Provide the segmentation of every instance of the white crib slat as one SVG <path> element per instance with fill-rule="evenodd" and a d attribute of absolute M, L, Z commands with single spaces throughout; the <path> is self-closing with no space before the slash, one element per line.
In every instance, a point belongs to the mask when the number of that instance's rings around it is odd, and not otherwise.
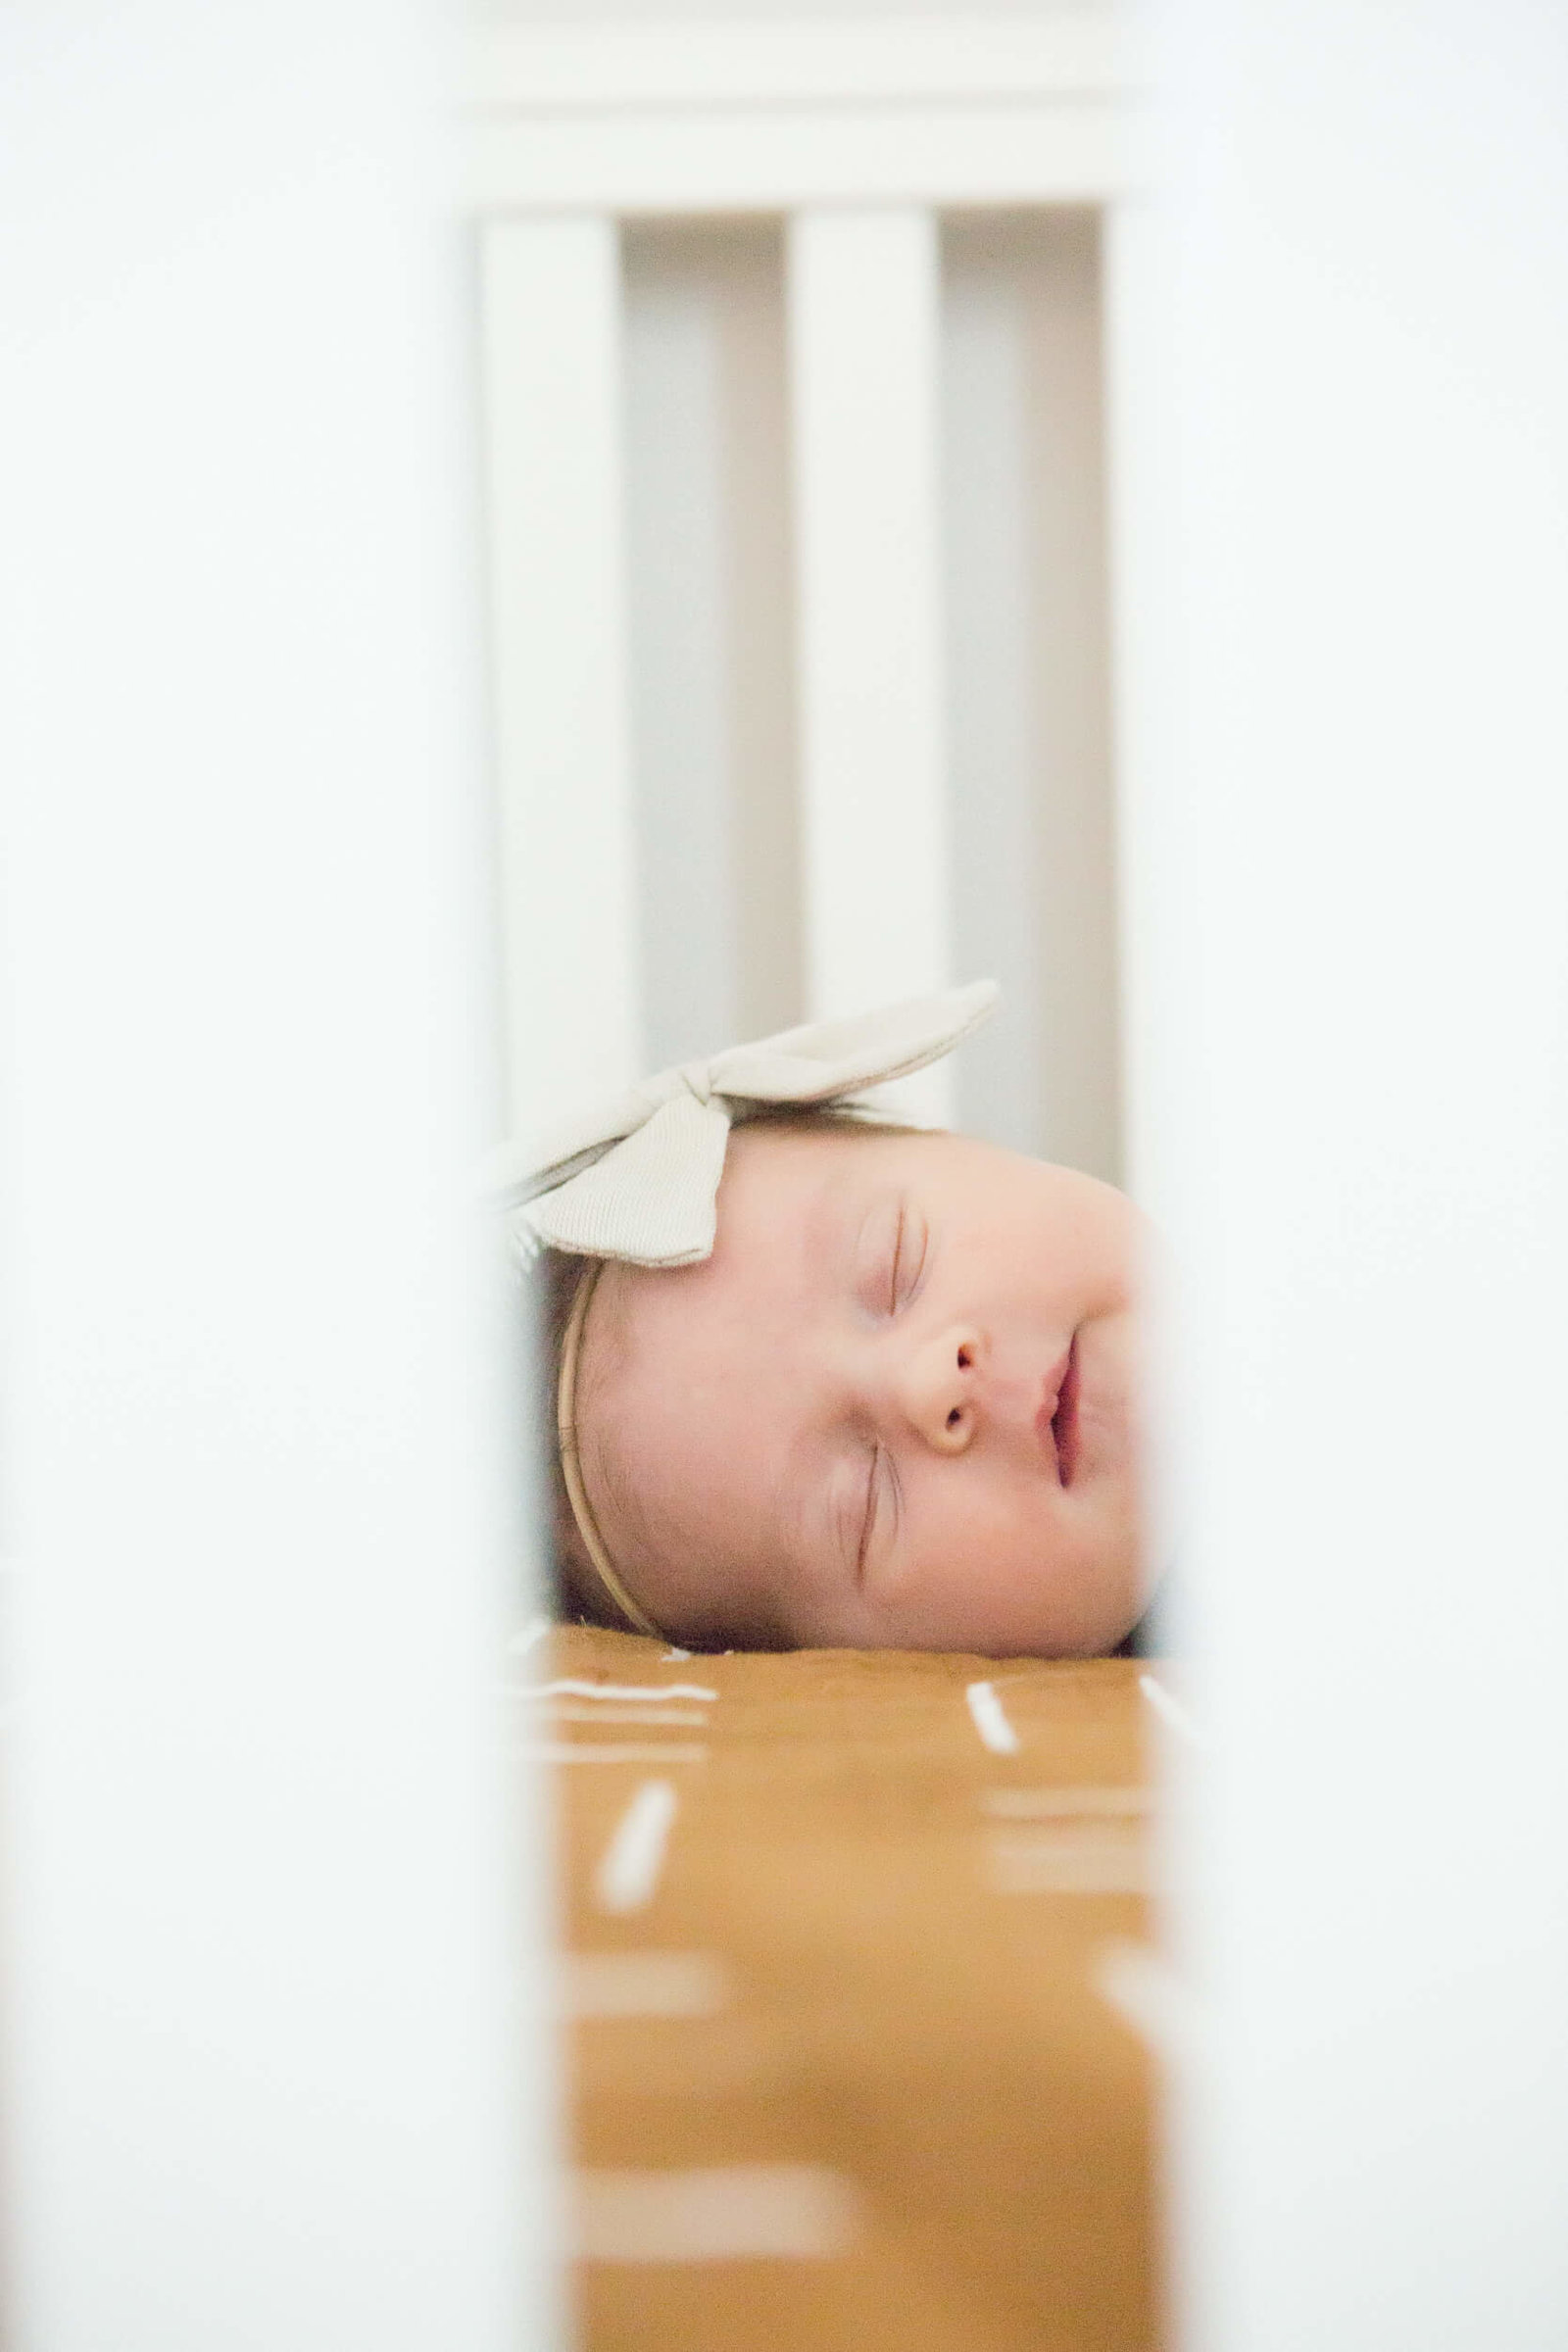
<path fill-rule="evenodd" d="M 1564 927 L 1568 462 L 1568 53 L 1561 11 L 1513 0 L 1477 11 L 1321 0 L 1309 11 L 1180 0 L 1160 12 L 1153 79 L 1159 202 L 1129 204 L 1108 244 L 1123 718 L 1140 1179 L 1170 1239 L 1159 1289 L 1174 1307 L 1156 1426 L 1180 1532 L 1180 1634 L 1206 1750 L 1171 1739 L 1171 1942 L 1200 2029 L 1174 2057 L 1165 2176 L 1179 2183 L 1173 2338 L 1202 2352 L 1567 2344 L 1568 1889 L 1564 1427 L 1568 1420 L 1567 932 Z"/>
<path fill-rule="evenodd" d="M 848 208 L 798 213 L 791 220 L 788 265 L 795 481 L 808 994 L 813 1013 L 840 1012 L 941 985 L 950 977 L 938 514 L 938 250 L 935 218 L 923 208 Z M 911 1082 L 911 1106 L 944 1117 L 952 1094 L 945 1068 Z"/>
<path fill-rule="evenodd" d="M 483 230 L 481 301 L 495 706 L 501 810 L 505 1020 L 510 1120 L 527 1132 L 630 1081 L 639 1064 L 625 646 L 619 253 L 616 225 L 605 216 L 492 220 Z"/>
<path fill-rule="evenodd" d="M 20 2352 L 205 2352 L 239 2343 L 307 2352 L 554 2352 L 567 2337 L 551 2283 L 556 2171 L 546 1813 L 507 1747 L 495 1660 L 530 1543 L 514 1519 L 514 1400 L 490 1353 L 499 1317 L 460 1216 L 492 1112 L 472 821 L 477 794 L 457 405 L 449 402 L 438 101 L 444 24 L 421 0 L 371 23 L 360 0 L 212 14 L 195 38 L 187 0 L 138 0 L 97 24 L 44 0 L 0 10 L 7 278 L 0 437 L 3 847 L 0 1265 L 5 1509 L 0 1733 L 5 2238 L 0 2332 Z"/>

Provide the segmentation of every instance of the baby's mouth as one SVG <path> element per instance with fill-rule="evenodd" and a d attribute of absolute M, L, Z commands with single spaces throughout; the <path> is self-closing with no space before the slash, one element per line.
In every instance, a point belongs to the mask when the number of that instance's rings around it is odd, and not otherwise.
<path fill-rule="evenodd" d="M 1079 1373 L 1078 1336 L 1075 1332 L 1065 1358 L 1054 1370 L 1046 1383 L 1046 1395 L 1037 1416 L 1037 1425 L 1054 1457 L 1058 1481 L 1063 1488 L 1070 1487 L 1077 1463 L 1079 1445 L 1078 1416 Z"/>

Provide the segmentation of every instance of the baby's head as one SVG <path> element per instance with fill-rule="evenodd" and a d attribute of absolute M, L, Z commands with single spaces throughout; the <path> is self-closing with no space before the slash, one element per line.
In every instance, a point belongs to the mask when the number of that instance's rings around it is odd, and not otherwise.
<path fill-rule="evenodd" d="M 564 1517 L 576 1595 L 605 1594 L 590 1554 L 596 1546 L 643 1619 L 687 1646 L 890 1646 L 1050 1656 L 1105 1652 L 1123 1640 L 1144 1607 L 1136 1394 L 1140 1220 L 1128 1200 L 1102 1182 L 970 1139 L 809 1115 L 758 1118 L 733 1130 L 723 1156 L 711 1255 L 680 1266 L 558 1259 L 561 1290 L 578 1304 L 567 1389 L 577 1510 Z"/>

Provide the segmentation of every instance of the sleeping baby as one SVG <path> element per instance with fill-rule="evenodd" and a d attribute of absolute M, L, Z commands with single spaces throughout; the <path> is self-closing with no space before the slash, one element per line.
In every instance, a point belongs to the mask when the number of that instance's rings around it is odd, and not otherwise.
<path fill-rule="evenodd" d="M 1102 1653 L 1120 1644 L 1145 1609 L 1137 1395 L 1141 1218 L 1125 1197 L 1101 1181 L 956 1134 L 910 1129 L 878 1110 L 874 1090 L 949 1053 L 993 1007 L 996 988 L 983 983 L 865 1018 L 805 1027 L 653 1079 L 529 1163 L 509 1152 L 496 1171 L 513 1244 L 547 1286 L 557 1555 L 571 1612 L 698 1647 L 888 1646 L 1047 1657 Z"/>

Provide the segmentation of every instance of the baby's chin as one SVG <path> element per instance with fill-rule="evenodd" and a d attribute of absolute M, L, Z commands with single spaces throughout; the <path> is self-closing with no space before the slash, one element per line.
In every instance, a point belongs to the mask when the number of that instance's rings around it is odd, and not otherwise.
<path fill-rule="evenodd" d="M 1127 1481 L 1117 1481 L 1102 1500 L 1103 1513 L 1092 1550 L 1072 1564 L 1042 1564 L 1021 1592 L 1015 1583 L 1006 1597 L 1012 1606 L 975 1613 L 981 1631 L 990 1631 L 997 1653 L 1068 1658 L 1106 1655 L 1118 1648 L 1145 1612 L 1146 1602 L 1142 1527 Z"/>
<path fill-rule="evenodd" d="M 1146 1605 L 1141 1551 L 1134 1530 L 1128 1530 L 1109 1557 L 1102 1557 L 1080 1582 L 1068 1582 L 1033 1562 L 988 1591 L 973 1591 L 905 1619 L 892 1618 L 869 1638 L 875 1645 L 998 1657 L 1087 1658 L 1114 1652 L 1141 1619 Z"/>

